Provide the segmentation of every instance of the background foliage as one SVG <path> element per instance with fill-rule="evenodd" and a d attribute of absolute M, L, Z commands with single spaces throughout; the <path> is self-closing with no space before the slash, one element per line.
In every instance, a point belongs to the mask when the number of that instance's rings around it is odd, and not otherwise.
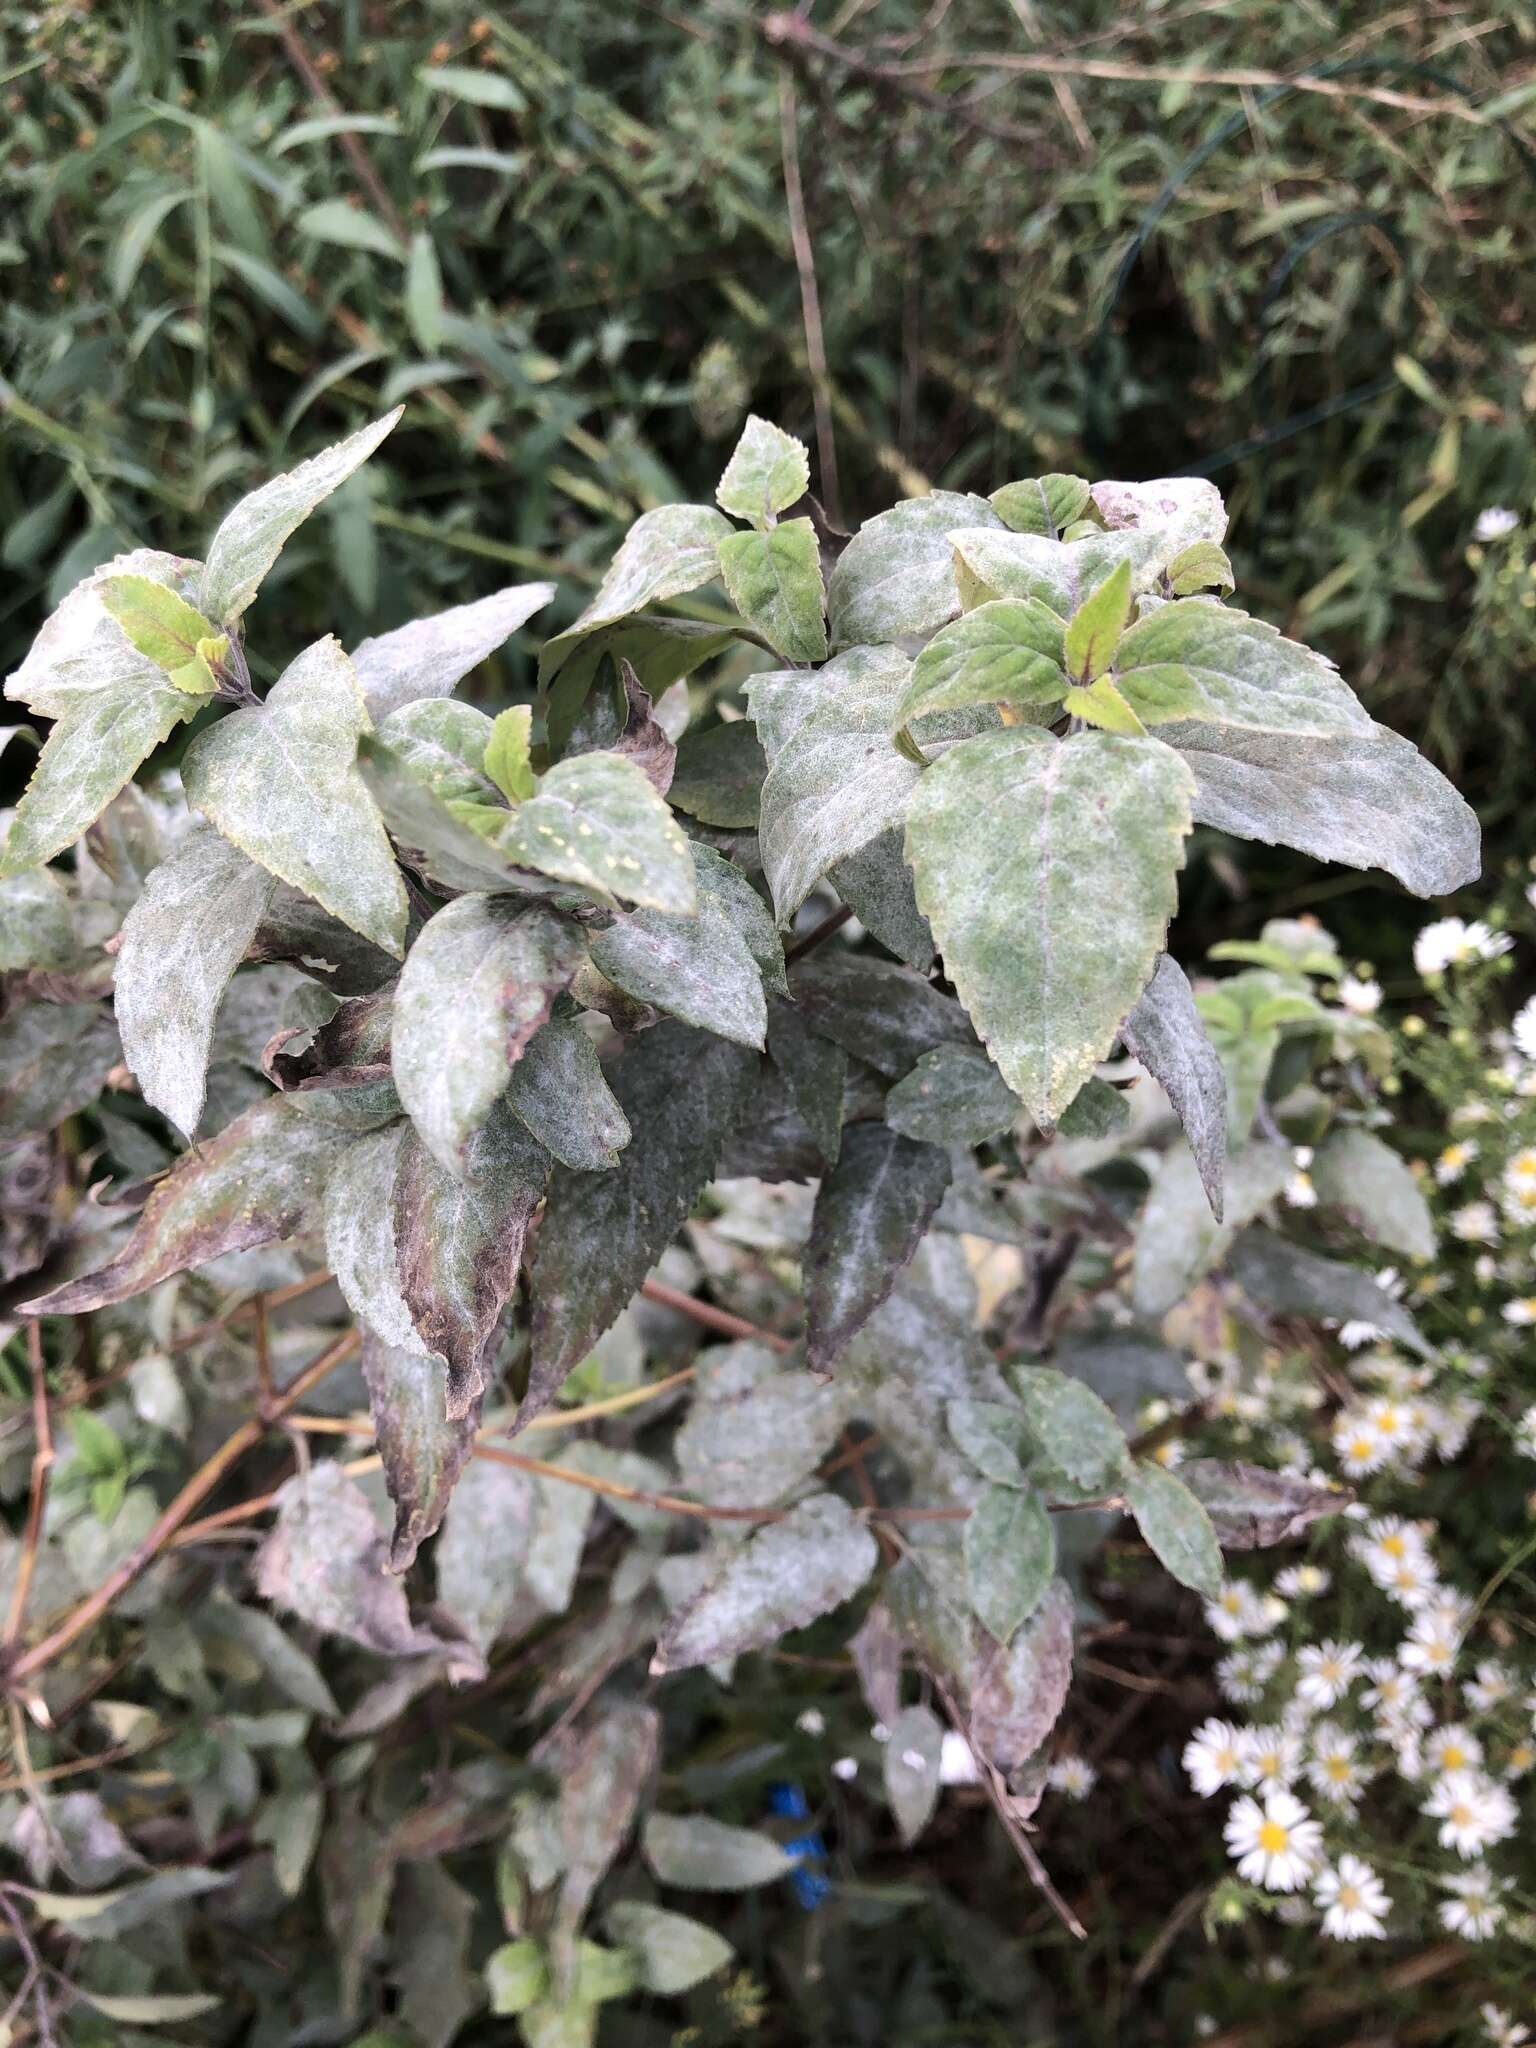
<path fill-rule="evenodd" d="M 0 659 L 12 667 L 50 605 L 87 567 L 132 544 L 182 545 L 249 485 L 401 398 L 409 410 L 390 446 L 289 549 L 266 601 L 273 644 L 299 644 L 321 619 L 352 641 L 523 575 L 556 575 L 573 614 L 637 510 L 707 493 L 748 408 L 836 450 L 820 490 L 850 523 L 926 481 L 961 489 L 1050 468 L 1132 476 L 1209 468 L 1229 498 L 1237 572 L 1254 608 L 1329 651 L 1378 716 L 1421 743 L 1483 812 L 1493 863 L 1521 857 L 1536 594 L 1530 568 L 1536 356 L 1519 280 L 1531 270 L 1530 11 L 1522 6 L 1145 8 L 890 3 L 815 10 L 813 37 L 743 6 L 526 7 L 504 14 L 408 4 L 239 9 L 168 3 L 12 10 L 1 67 L 7 135 L 0 461 Z M 1170 1647 L 1089 1671 L 1079 1705 L 1087 1747 L 1125 1756 L 1115 1793 L 1054 1825 L 1053 1865 L 1091 1930 L 1081 1947 L 1053 1923 L 974 1793 L 949 1796 L 915 1859 L 826 1770 L 851 1745 L 877 1771 L 863 1704 L 811 1662 L 782 1665 L 783 1696 L 831 1725 L 765 1755 L 750 1694 L 678 1704 L 668 1750 L 690 1756 L 674 1799 L 756 1826 L 784 1778 L 811 1781 L 843 1884 L 820 1911 L 782 1884 L 731 1909 L 745 1970 L 691 2013 L 687 2040 L 1015 2040 L 1022 2009 L 1092 2041 L 1187 2032 L 1213 2006 L 1230 2026 L 1284 2023 L 1293 1996 L 1265 1979 L 1287 1937 L 1266 1921 L 1215 1979 L 1148 1998 L 1141 1965 L 1172 1920 L 1222 1869 L 1211 1818 L 1176 1778 L 1177 1745 L 1213 1701 L 1191 1615 L 1121 1613 Z M 1347 956 L 1404 964 L 1414 925 L 1387 883 L 1204 837 L 1186 884 L 1184 953 L 1325 897 Z M 495 1757 L 466 1782 L 432 1710 L 380 1737 L 378 1766 L 456 1848 L 475 1841 L 476 1799 L 504 1792 Z M 130 1491 L 160 1438 L 124 1435 L 76 1447 L 94 1486 Z M 169 1627 L 153 1643 L 158 1679 L 204 1712 L 207 1677 Z M 1502 1562 L 1455 1485 L 1445 1486 L 1445 1520 L 1483 1575 Z M 1333 91 L 1276 93 L 1263 77 L 1337 66 Z M 217 1782 L 225 1760 L 179 1736 L 170 1765 Z M 957 59 L 1044 56 L 1061 66 L 1039 76 Z M 1521 515 L 1512 535 L 1474 537 L 1489 505 Z M 1312 1939 L 1278 1962 L 1328 1983 Z M 462 1909 L 443 1895 L 402 1905 L 436 1925 Z M 365 1839 L 339 1858 L 336 1897 L 372 1853 Z M 237 1679 L 217 1671 L 221 1714 L 245 1713 Z M 1197 1909 L 1188 1911 L 1178 1968 L 1201 1951 Z M 1447 1291 L 1473 1303 L 1472 1254 Z M 740 1306 L 773 1305 L 749 1269 Z"/>

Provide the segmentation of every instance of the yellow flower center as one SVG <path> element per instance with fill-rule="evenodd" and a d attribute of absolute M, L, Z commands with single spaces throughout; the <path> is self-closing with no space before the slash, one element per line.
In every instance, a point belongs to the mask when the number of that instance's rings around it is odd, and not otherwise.
<path fill-rule="evenodd" d="M 1285 1851 L 1289 1842 L 1289 1831 L 1285 1826 L 1271 1819 L 1267 1819 L 1262 1823 L 1258 1835 L 1258 1844 L 1268 1855 L 1279 1855 Z"/>
<path fill-rule="evenodd" d="M 1406 1557 L 1407 1545 L 1405 1537 L 1400 1533 L 1395 1532 L 1382 1537 L 1380 1546 L 1387 1555 L 1396 1558 Z"/>
<path fill-rule="evenodd" d="M 1362 1435 L 1352 1440 L 1349 1447 L 1348 1455 L 1358 1461 L 1364 1461 L 1370 1457 L 1374 1447 L 1370 1439 Z"/>
<path fill-rule="evenodd" d="M 1325 1759 L 1325 1773 L 1331 1781 L 1337 1783 L 1347 1782 L 1351 1774 L 1352 1767 L 1348 1758 L 1342 1755 L 1336 1755 Z"/>
<path fill-rule="evenodd" d="M 1346 1883 L 1340 1887 L 1337 1897 L 1337 1903 L 1345 1910 L 1351 1912 L 1359 1909 L 1363 1903 L 1361 1893 L 1356 1886 Z"/>
<path fill-rule="evenodd" d="M 1469 1760 L 1463 1748 L 1458 1744 L 1450 1743 L 1443 1748 L 1441 1754 L 1441 1767 L 1448 1772 L 1465 1767 Z"/>

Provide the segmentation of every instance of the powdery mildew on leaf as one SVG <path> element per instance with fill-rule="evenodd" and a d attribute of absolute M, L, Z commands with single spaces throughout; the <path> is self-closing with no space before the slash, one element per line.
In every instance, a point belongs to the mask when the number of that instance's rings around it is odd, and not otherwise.
<path fill-rule="evenodd" d="M 832 644 L 885 643 L 904 635 L 930 633 L 961 610 L 949 533 L 956 528 L 1004 527 L 988 501 L 966 494 L 939 491 L 903 502 L 865 522 L 843 550 L 827 584 Z"/>
<path fill-rule="evenodd" d="M 911 1260 L 950 1183 L 952 1168 L 948 1153 L 940 1147 L 906 1138 L 882 1123 L 862 1122 L 845 1130 L 839 1158 L 818 1190 L 804 1270 L 807 1328 L 807 1361 L 813 1373 L 828 1373 L 859 1329 L 890 1294 L 903 1267 Z"/>
<path fill-rule="evenodd" d="M 357 746 L 369 722 L 349 661 L 334 637 L 315 642 L 289 666 L 262 704 L 237 711 L 197 736 L 182 765 L 187 797 L 230 841 L 282 880 L 300 889 L 357 932 L 398 957 L 403 955 L 408 900 L 383 823 L 356 767 Z"/>
<path fill-rule="evenodd" d="M 368 711 L 376 725 L 407 702 L 447 697 L 468 672 L 501 646 L 556 594 L 553 583 L 531 583 L 507 587 L 477 600 L 411 622 L 389 633 L 367 638 L 354 649 L 351 657 Z"/>
<path fill-rule="evenodd" d="M 1186 975 L 1168 953 L 1161 954 L 1152 976 L 1121 1028 L 1122 1043 L 1163 1089 L 1183 1127 L 1214 1217 L 1220 1222 L 1223 1211 L 1223 1184 L 1227 1145 L 1227 1087 L 1221 1062 L 1205 1031 Z"/>
<path fill-rule="evenodd" d="M 602 896 L 673 914 L 690 915 L 696 908 L 694 873 L 687 841 L 642 768 L 615 751 L 577 754 L 557 764 L 542 778 L 537 795 L 518 806 L 498 833 L 495 844 L 509 859 L 541 873 L 591 890 Z"/>
<path fill-rule="evenodd" d="M 1089 1078 L 1151 974 L 1176 902 L 1176 879 L 1190 822 L 1193 779 L 1177 755 L 1157 742 L 1089 732 L 1061 742 L 1033 728 L 1014 728 L 959 743 L 928 769 L 911 801 L 906 851 L 915 873 L 919 906 L 931 921 L 950 975 L 1000 1071 L 1039 1123 L 1049 1125 Z"/>
<path fill-rule="evenodd" d="M 1369 716 L 1330 660 L 1244 613 L 1196 598 L 1163 604 L 1125 631 L 1114 650 L 1114 684 L 1147 724 L 1201 719 L 1223 727 L 1318 738 L 1371 729 Z"/>
<path fill-rule="evenodd" d="M 413 1346 L 392 1346 L 365 1329 L 361 1359 L 376 1440 L 396 1517 L 387 1560 L 391 1573 L 403 1573 L 414 1560 L 418 1546 L 439 1528 L 452 1491 L 471 1452 L 480 1417 L 479 1402 L 472 1403 L 463 1416 L 452 1420 L 446 1413 L 446 1374 L 442 1362 Z"/>

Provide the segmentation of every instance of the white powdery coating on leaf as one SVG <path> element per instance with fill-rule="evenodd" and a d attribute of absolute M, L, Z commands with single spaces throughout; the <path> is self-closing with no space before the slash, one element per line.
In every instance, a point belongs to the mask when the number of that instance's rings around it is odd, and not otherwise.
<path fill-rule="evenodd" d="M 448 696 L 464 676 L 495 650 L 554 597 L 556 585 L 543 582 L 510 586 L 485 597 L 409 623 L 390 633 L 365 639 L 353 650 L 352 661 L 370 714 L 376 725 L 406 702 Z"/>
<path fill-rule="evenodd" d="M 887 642 L 905 634 L 928 633 L 959 613 L 960 598 L 949 534 L 954 527 L 1004 529 L 1002 520 L 985 500 L 966 494 L 940 491 L 905 501 L 865 522 L 843 550 L 827 583 L 831 637 L 836 645 Z"/>

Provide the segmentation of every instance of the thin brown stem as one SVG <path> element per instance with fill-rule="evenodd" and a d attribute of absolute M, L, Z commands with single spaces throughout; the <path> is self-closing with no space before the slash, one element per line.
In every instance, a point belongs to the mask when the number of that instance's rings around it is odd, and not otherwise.
<path fill-rule="evenodd" d="M 783 174 L 791 240 L 799 279 L 807 362 L 811 377 L 822 501 L 834 525 L 842 525 L 839 482 L 832 416 L 831 383 L 824 338 L 814 256 L 803 195 L 798 140 L 798 112 L 794 78 L 786 64 L 780 75 L 780 119 Z"/>
<path fill-rule="evenodd" d="M 786 966 L 792 964 L 813 950 L 848 922 L 854 913 L 849 905 L 842 905 L 822 919 L 812 930 L 786 948 L 784 957 Z"/>
<path fill-rule="evenodd" d="M 344 111 L 325 83 L 290 12 L 277 4 L 277 0 L 256 0 L 261 11 L 274 26 L 291 63 L 315 103 L 327 114 L 338 115 Z M 410 236 L 403 218 L 356 134 L 344 128 L 338 138 L 355 174 L 398 242 L 405 247 Z"/>
<path fill-rule="evenodd" d="M 361 1341 L 356 1330 L 345 1333 L 297 1374 L 274 1398 L 269 1417 L 252 1417 L 235 1430 L 185 1484 L 138 1544 L 48 1636 L 13 1663 L 5 1674 L 7 1687 L 14 1691 L 36 1675 L 93 1626 L 156 1559 L 197 1506 L 215 1489 L 230 1469 L 265 1436 L 270 1425 L 292 1410 L 312 1389 L 356 1352 Z"/>
<path fill-rule="evenodd" d="M 8 1615 L 0 1645 L 8 1654 L 20 1638 L 24 1624 L 25 1611 L 36 1566 L 54 1451 L 41 1326 L 34 1321 L 27 1329 L 27 1345 L 31 1377 L 35 1443 L 32 1463 L 28 1511 Z"/>
<path fill-rule="evenodd" d="M 788 1352 L 794 1349 L 793 1341 L 754 1324 L 732 1313 L 697 1299 L 654 1279 L 646 1279 L 639 1290 L 645 1298 L 683 1314 L 702 1326 L 732 1338 L 754 1340 L 780 1352 Z"/>

